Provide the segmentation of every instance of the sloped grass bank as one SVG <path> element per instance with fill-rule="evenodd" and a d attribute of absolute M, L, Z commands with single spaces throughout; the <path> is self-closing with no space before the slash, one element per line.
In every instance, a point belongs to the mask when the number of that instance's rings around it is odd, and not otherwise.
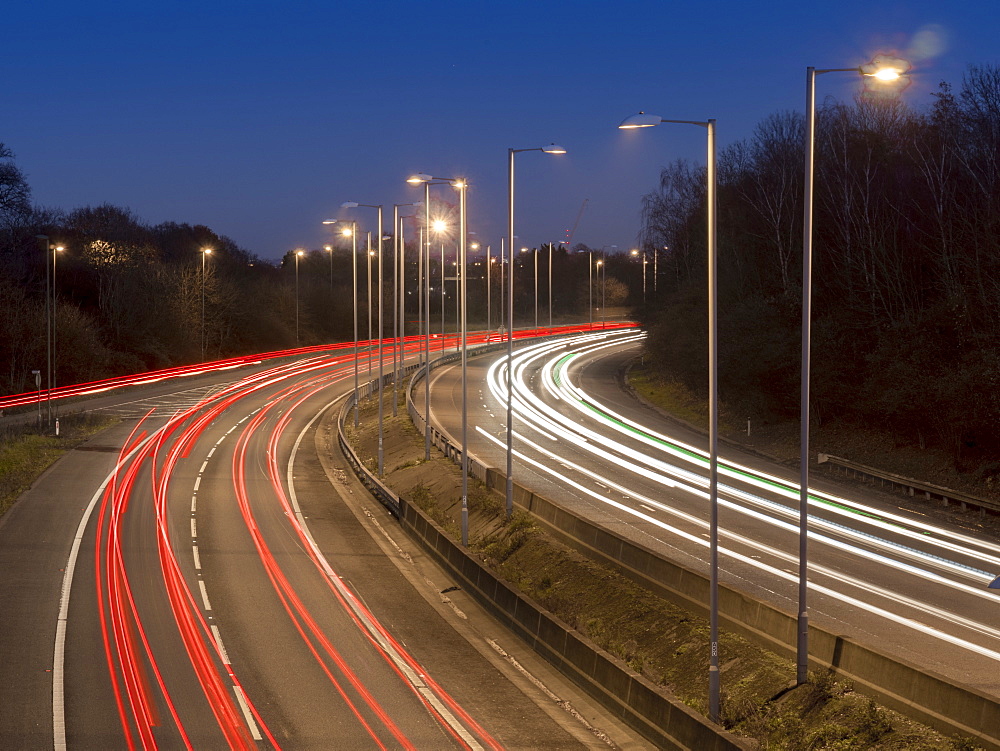
<path fill-rule="evenodd" d="M 96 433 L 116 423 L 118 419 L 88 414 L 65 415 L 60 418 L 60 436 L 44 434 L 35 429 L 23 427 L 9 428 L 0 432 L 0 515 L 6 512 L 23 492 L 53 463 L 67 451 L 82 443 Z"/>
<path fill-rule="evenodd" d="M 470 479 L 469 508 L 470 550 L 503 578 L 648 679 L 669 689 L 678 699 L 699 712 L 707 712 L 708 621 L 659 598 L 609 568 L 597 564 L 545 534 L 525 511 L 516 510 L 511 520 L 505 519 L 503 498 Z M 735 635 L 721 633 L 722 712 L 725 728 L 757 742 L 760 748 L 790 751 L 876 749 L 921 751 L 976 748 L 963 739 L 951 739 L 884 708 L 827 675 L 814 675 L 811 684 L 794 688 L 795 665 Z M 386 483 L 398 494 L 420 507 L 456 539 L 460 539 L 461 475 L 459 468 L 433 449 L 431 461 L 424 461 L 424 443 L 401 406 L 399 418 L 388 417 L 392 409 L 385 405 L 384 447 Z M 359 430 L 348 427 L 348 438 L 366 464 L 372 465 L 377 449 L 377 404 L 373 398 L 363 405 Z"/>

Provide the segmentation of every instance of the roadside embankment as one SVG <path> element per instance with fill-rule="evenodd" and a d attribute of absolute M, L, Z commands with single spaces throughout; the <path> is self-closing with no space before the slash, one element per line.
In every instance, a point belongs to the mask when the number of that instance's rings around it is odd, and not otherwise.
<path fill-rule="evenodd" d="M 462 586 L 480 599 L 495 615 L 562 670 L 597 695 L 625 720 L 666 748 L 710 749 L 763 747 L 773 749 L 975 749 L 972 741 L 954 740 L 887 709 L 825 672 L 816 673 L 812 683 L 794 689 L 794 663 L 731 631 L 722 633 L 723 727 L 714 726 L 702 716 L 707 708 L 708 620 L 644 587 L 615 567 L 587 556 L 547 531 L 547 525 L 521 507 L 507 520 L 502 497 L 482 484 L 473 482 L 469 498 L 469 548 L 460 546 L 461 471 L 435 447 L 429 462 L 424 460 L 424 440 L 412 424 L 401 401 L 396 419 L 384 405 L 384 487 L 400 500 L 401 525 L 447 568 Z M 344 435 L 370 473 L 374 470 L 377 447 L 376 402 L 371 398 L 363 404 L 358 431 L 349 419 Z"/>

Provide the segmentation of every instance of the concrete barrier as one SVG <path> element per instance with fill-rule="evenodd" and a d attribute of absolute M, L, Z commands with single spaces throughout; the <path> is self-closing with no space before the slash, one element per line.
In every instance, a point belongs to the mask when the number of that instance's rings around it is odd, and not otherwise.
<path fill-rule="evenodd" d="M 618 718 L 635 729 L 662 749 L 700 751 L 734 751 L 753 748 L 754 744 L 732 735 L 675 699 L 532 601 L 515 590 L 472 557 L 418 508 L 400 498 L 401 524 L 441 566 L 447 569 L 452 577 L 496 618 L 564 674 L 586 690 Z"/>

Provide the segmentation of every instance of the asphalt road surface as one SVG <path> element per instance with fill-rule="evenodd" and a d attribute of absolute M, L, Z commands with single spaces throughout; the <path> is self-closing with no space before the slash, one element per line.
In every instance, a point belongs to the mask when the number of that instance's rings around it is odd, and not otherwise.
<path fill-rule="evenodd" d="M 612 748 L 644 748 L 646 744 L 604 714 L 481 612 L 460 592 L 442 595 L 450 583 L 408 541 L 348 473 L 344 461 L 329 449 L 331 422 L 342 399 L 353 387 L 353 361 L 344 353 L 212 374 L 125 395 L 102 396 L 95 406 L 125 419 L 54 464 L 0 521 L 0 748 Z M 576 716 L 565 712 L 559 700 L 576 706 Z"/>
<path fill-rule="evenodd" d="M 707 573 L 708 545 L 707 438 L 667 420 L 623 391 L 618 377 L 625 363 L 642 350 L 635 332 L 595 338 L 582 336 L 560 343 L 520 347 L 514 361 L 515 480 L 693 569 Z M 810 621 L 1000 697 L 1000 592 L 985 588 L 1000 571 L 1000 544 L 982 531 L 894 505 L 888 495 L 844 487 L 814 475 L 810 498 Z M 720 581 L 794 613 L 797 609 L 798 549 L 798 472 L 723 445 L 720 449 Z M 502 354 L 470 360 L 468 399 L 471 453 L 489 466 L 506 467 L 506 388 Z M 461 381 L 458 367 L 444 367 L 432 372 L 432 419 L 453 436 L 460 435 Z"/>

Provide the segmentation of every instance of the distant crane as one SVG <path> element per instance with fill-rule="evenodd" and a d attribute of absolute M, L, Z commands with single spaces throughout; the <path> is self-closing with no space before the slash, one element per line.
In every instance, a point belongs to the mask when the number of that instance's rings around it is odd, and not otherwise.
<path fill-rule="evenodd" d="M 580 222 L 589 201 L 589 198 L 584 199 L 573 224 L 572 228 L 566 230 L 566 238 L 559 243 L 565 245 L 568 251 L 571 247 L 572 239 Z"/>

